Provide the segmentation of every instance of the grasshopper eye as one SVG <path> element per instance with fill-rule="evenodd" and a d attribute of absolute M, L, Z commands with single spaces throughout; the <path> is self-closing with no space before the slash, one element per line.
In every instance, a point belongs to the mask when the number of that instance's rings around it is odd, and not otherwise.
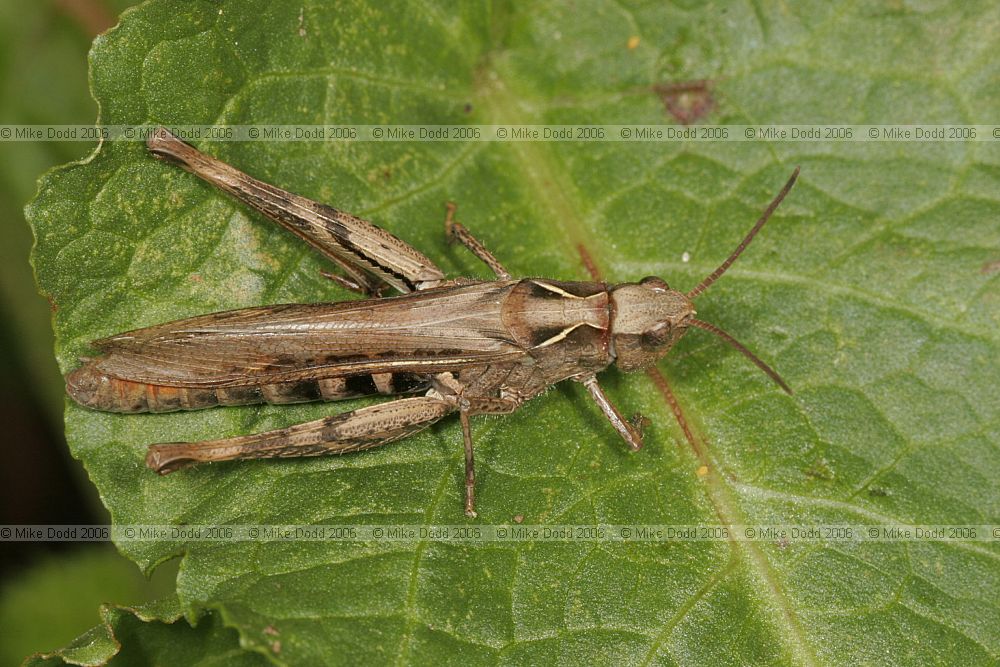
<path fill-rule="evenodd" d="M 641 338 L 643 344 L 652 347 L 657 347 L 665 343 L 670 336 L 671 327 L 669 322 L 661 322 L 642 333 Z"/>
<path fill-rule="evenodd" d="M 649 276 L 642 279 L 640 282 L 643 286 L 649 287 L 656 291 L 661 291 L 665 292 L 670 290 L 669 286 L 665 280 L 655 276 Z"/>

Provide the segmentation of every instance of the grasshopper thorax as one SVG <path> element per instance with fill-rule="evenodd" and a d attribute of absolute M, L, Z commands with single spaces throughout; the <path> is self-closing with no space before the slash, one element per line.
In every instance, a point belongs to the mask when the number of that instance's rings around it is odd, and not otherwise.
<path fill-rule="evenodd" d="M 666 354 L 685 332 L 689 321 L 695 314 L 693 303 L 684 293 L 671 289 L 665 281 L 657 277 L 648 277 L 637 283 L 622 284 L 613 288 L 610 293 L 612 306 L 611 339 L 616 365 L 623 370 L 630 371 L 650 366 Z"/>

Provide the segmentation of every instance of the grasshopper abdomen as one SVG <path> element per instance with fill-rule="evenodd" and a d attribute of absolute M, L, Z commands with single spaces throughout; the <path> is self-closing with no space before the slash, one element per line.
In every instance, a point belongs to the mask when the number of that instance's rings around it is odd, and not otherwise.
<path fill-rule="evenodd" d="M 313 378 L 292 381 L 249 385 L 207 387 L 163 385 L 113 377 L 102 373 L 91 362 L 71 372 L 66 381 L 68 393 L 80 404 L 97 410 L 120 413 L 159 413 L 209 408 L 219 406 L 233 406 L 259 404 L 290 404 L 317 401 L 334 401 L 365 396 L 406 394 L 426 390 L 429 386 L 427 379 L 409 372 L 364 374 L 345 377 Z"/>

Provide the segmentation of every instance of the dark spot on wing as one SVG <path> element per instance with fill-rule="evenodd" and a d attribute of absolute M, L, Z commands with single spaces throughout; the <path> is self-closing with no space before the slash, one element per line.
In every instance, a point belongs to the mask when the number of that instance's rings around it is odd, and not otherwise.
<path fill-rule="evenodd" d="M 369 395 L 379 393 L 377 388 L 371 375 L 366 374 L 346 378 L 346 382 L 345 389 L 348 394 Z"/>
<path fill-rule="evenodd" d="M 392 384 L 392 388 L 395 393 L 409 393 L 421 390 L 429 386 L 429 382 L 427 381 L 426 377 L 412 373 L 403 372 L 393 374 Z"/>
<path fill-rule="evenodd" d="M 322 393 L 318 384 L 315 380 L 303 380 L 299 381 L 288 382 L 280 384 L 281 391 L 280 392 L 287 400 L 296 402 L 300 401 L 304 402 L 320 400 L 322 397 Z"/>
<path fill-rule="evenodd" d="M 234 386 L 230 387 L 220 387 L 216 389 L 220 405 L 237 405 L 252 404 L 263 402 L 263 399 L 260 387 L 256 386 Z"/>

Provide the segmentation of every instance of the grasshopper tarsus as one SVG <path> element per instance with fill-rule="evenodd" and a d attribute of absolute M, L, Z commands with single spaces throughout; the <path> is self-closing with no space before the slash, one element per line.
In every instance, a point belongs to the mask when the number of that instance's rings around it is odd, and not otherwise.
<path fill-rule="evenodd" d="M 202 442 L 150 445 L 145 463 L 161 475 L 202 462 L 338 454 L 380 446 L 418 432 L 452 412 L 459 412 L 465 459 L 465 514 L 475 518 L 475 465 L 470 417 L 482 414 L 508 414 L 555 383 L 571 378 L 580 382 L 631 450 L 641 450 L 648 421 L 637 413 L 627 420 L 605 394 L 595 375 L 613 364 L 623 371 L 651 369 L 692 326 L 711 331 L 743 354 L 790 394 L 791 390 L 778 373 L 720 328 L 696 319 L 693 300 L 711 286 L 744 251 L 795 183 L 797 170 L 733 253 L 695 288 L 685 295 L 656 277 L 610 286 L 597 278 L 590 282 L 511 278 L 509 271 L 456 219 L 456 204 L 446 203 L 445 230 L 450 240 L 460 242 L 496 274 L 496 280 L 448 279 L 429 259 L 390 233 L 354 216 L 260 181 L 183 142 L 162 127 L 149 136 L 148 149 L 159 158 L 173 162 L 238 199 L 311 244 L 342 270 L 341 274 L 323 273 L 341 286 L 374 298 L 339 303 L 274 305 L 212 314 L 127 332 L 96 342 L 101 352 L 67 376 L 67 391 L 80 405 L 113 412 L 158 412 L 266 402 L 275 404 L 381 394 L 424 394 L 374 405 L 277 430 Z M 388 286 L 403 294 L 393 298 L 379 298 Z"/>
<path fill-rule="evenodd" d="M 640 444 L 640 450 L 644 442 L 645 431 L 652 423 L 649 419 L 640 413 L 634 413 L 629 420 L 629 423 L 638 436 Z M 633 449 L 633 451 L 638 451 L 638 449 Z"/>

